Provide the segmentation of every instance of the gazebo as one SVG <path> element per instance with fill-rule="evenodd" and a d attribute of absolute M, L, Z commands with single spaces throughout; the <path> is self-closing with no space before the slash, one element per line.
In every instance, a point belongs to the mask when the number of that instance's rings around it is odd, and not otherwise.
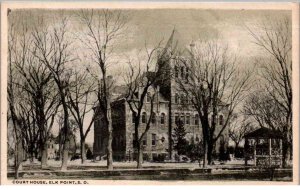
<path fill-rule="evenodd" d="M 248 165 L 248 160 L 249 158 L 253 158 L 254 162 L 254 166 L 263 167 L 281 167 L 282 165 L 282 135 L 277 131 L 267 128 L 263 127 L 261 128 L 253 131 L 249 133 L 244 136 L 245 140 L 245 145 L 244 149 L 245 155 L 245 165 Z"/>

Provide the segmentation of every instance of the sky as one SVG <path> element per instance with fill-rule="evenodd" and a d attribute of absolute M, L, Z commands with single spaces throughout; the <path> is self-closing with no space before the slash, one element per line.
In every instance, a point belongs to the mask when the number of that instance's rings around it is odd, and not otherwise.
<path fill-rule="evenodd" d="M 149 48 L 153 47 L 160 41 L 166 42 L 171 34 L 174 27 L 176 31 L 174 38 L 178 43 L 180 48 L 186 48 L 193 42 L 199 40 L 216 40 L 228 45 L 230 51 L 236 54 L 240 59 L 240 64 L 247 65 L 253 63 L 253 58 L 258 57 L 264 57 L 265 53 L 261 51 L 253 42 L 253 40 L 246 27 L 246 26 L 255 29 L 256 26 L 267 18 L 274 20 L 284 17 L 291 18 L 291 11 L 269 10 L 228 10 L 198 9 L 144 9 L 138 10 L 124 10 L 124 14 L 129 16 L 126 33 L 122 38 L 117 47 L 116 52 L 119 56 L 115 59 L 119 59 L 118 63 L 111 67 L 111 73 L 118 73 L 124 62 L 123 55 L 130 55 L 134 56 L 140 49 L 144 47 L 146 43 Z M 65 10 L 64 11 L 46 10 L 39 10 L 33 9 L 31 10 L 12 10 L 9 20 L 10 23 L 15 22 L 26 21 L 30 25 L 36 22 L 37 17 L 43 15 L 47 25 L 54 24 L 61 14 L 70 16 L 69 32 L 79 32 L 83 29 L 76 17 L 76 10 L 69 11 Z M 93 127 L 87 138 L 88 144 L 93 144 Z M 86 119 L 86 123 L 90 123 L 91 113 Z M 84 47 L 80 47 L 80 53 L 87 51 Z"/>

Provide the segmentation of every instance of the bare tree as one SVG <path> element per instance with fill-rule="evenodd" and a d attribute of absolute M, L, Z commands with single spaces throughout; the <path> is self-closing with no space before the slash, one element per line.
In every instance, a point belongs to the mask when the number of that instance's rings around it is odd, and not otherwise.
<path fill-rule="evenodd" d="M 11 68 L 15 71 L 14 75 L 15 79 L 12 81 L 14 86 L 22 93 L 18 93 L 18 96 L 23 100 L 18 103 L 18 118 L 22 128 L 21 132 L 23 148 L 27 153 L 31 155 L 31 161 L 33 161 L 34 156 L 33 154 L 37 155 L 37 150 L 41 150 L 42 160 L 41 165 L 43 167 L 47 165 L 47 152 L 46 144 L 49 132 L 52 128 L 55 114 L 59 105 L 55 93 L 53 93 L 53 81 L 51 81 L 51 74 L 47 68 L 35 58 L 33 54 L 34 50 L 32 39 L 28 26 L 24 21 L 18 24 L 17 32 L 10 37 L 15 39 L 15 46 L 10 49 L 11 50 L 10 54 Z"/>
<path fill-rule="evenodd" d="M 151 50 L 146 49 L 146 63 L 142 63 L 139 58 L 137 63 L 135 63 L 131 60 L 128 61 L 129 70 L 126 74 L 125 80 L 127 88 L 127 91 L 125 97 L 131 111 L 134 122 L 135 139 L 137 150 L 138 155 L 137 160 L 137 168 L 142 168 L 143 158 L 142 142 L 144 138 L 151 126 L 151 122 L 155 116 L 153 112 L 154 110 L 154 102 L 159 100 L 157 99 L 159 87 L 157 83 L 162 81 L 163 73 L 159 69 L 158 61 L 161 57 L 160 51 L 161 49 L 160 44 Z M 142 116 L 142 114 L 147 108 L 149 116 L 148 118 L 147 115 Z M 141 129 L 141 124 L 142 122 L 146 124 L 144 130 Z M 141 119 L 143 120 L 141 123 Z M 144 119 L 141 118 L 144 117 Z"/>
<path fill-rule="evenodd" d="M 14 161 L 15 179 L 18 179 L 19 175 L 19 170 L 22 166 L 23 155 L 22 154 L 22 139 L 23 139 L 21 131 L 21 124 L 17 111 L 17 107 L 19 100 L 18 98 L 18 94 L 20 94 L 18 90 L 14 84 L 15 78 L 12 76 L 16 76 L 13 68 L 12 67 L 14 60 L 14 55 L 16 51 L 16 35 L 13 24 L 9 26 L 8 45 L 8 67 L 9 71 L 8 76 L 8 86 L 7 90 L 8 94 L 8 99 L 9 107 L 8 114 L 12 120 L 14 141 Z"/>
<path fill-rule="evenodd" d="M 232 122 L 231 120 L 229 128 L 228 133 L 229 136 L 235 144 L 235 153 L 236 151 L 243 139 L 245 135 L 253 130 L 253 125 L 252 127 L 251 121 L 247 120 L 247 118 L 240 116 L 241 117 L 235 116 L 237 117 L 233 117 Z"/>
<path fill-rule="evenodd" d="M 52 26 L 40 27 L 36 26 L 32 32 L 35 49 L 33 53 L 36 58 L 45 66 L 50 70 L 53 79 L 56 85 L 57 90 L 59 98 L 61 104 L 63 109 L 64 119 L 64 124 L 63 128 L 65 137 L 64 139 L 62 163 L 61 170 L 66 170 L 67 166 L 69 149 L 69 145 L 70 143 L 68 138 L 69 130 L 69 114 L 67 98 L 69 82 L 70 77 L 72 74 L 71 69 L 67 64 L 74 61 L 71 51 L 71 43 L 67 36 L 67 23 L 68 21 L 66 17 L 62 17 L 58 24 Z M 39 23 L 40 26 L 44 24 Z M 40 21 L 43 22 L 43 20 Z"/>
<path fill-rule="evenodd" d="M 96 76 L 97 76 L 98 88 L 97 97 L 99 106 L 104 115 L 105 126 L 107 126 L 108 132 L 107 155 L 107 165 L 108 169 L 113 169 L 112 141 L 112 131 L 111 108 L 111 97 L 110 88 L 111 84 L 108 80 L 108 67 L 111 62 L 110 59 L 114 53 L 115 47 L 122 34 L 127 22 L 126 16 L 120 11 L 114 10 L 115 11 L 107 10 L 93 10 L 89 11 L 82 11 L 78 17 L 86 29 L 84 36 L 79 38 L 84 45 L 89 51 L 91 55 L 92 62 L 98 66 L 99 71 Z"/>
<path fill-rule="evenodd" d="M 284 140 L 282 141 L 286 143 L 287 143 L 287 139 L 292 139 L 292 134 L 286 134 L 286 132 L 284 132 L 284 127 L 286 124 L 285 110 L 273 100 L 265 90 L 261 90 L 261 91 L 256 90 L 248 96 L 243 108 L 244 110 L 245 115 L 246 115 L 254 119 L 258 125 L 258 126 L 263 127 L 267 127 L 271 129 L 284 135 L 289 135 L 289 138 Z M 283 152 L 287 153 L 287 150 L 283 150 Z M 283 164 L 287 161 L 283 160 Z M 284 145 L 287 146 L 289 145 Z M 282 158 L 285 159 L 287 158 Z"/>
<path fill-rule="evenodd" d="M 25 111 L 23 112 L 27 117 L 27 121 L 30 122 L 28 119 L 31 110 L 32 112 L 31 117 L 34 122 L 32 127 L 34 131 L 30 130 L 29 131 L 35 133 L 35 136 L 31 133 L 30 133 L 24 137 L 30 137 L 32 141 L 31 147 L 36 140 L 38 141 L 38 145 L 41 152 L 42 157 L 41 162 L 41 166 L 44 167 L 47 165 L 47 142 L 54 122 L 54 118 L 57 112 L 59 106 L 59 102 L 54 84 L 50 70 L 34 56 L 35 52 L 35 47 L 32 46 L 32 39 L 29 32 L 27 31 L 26 26 L 22 26 L 26 28 L 23 31 L 20 42 L 21 50 L 18 54 L 23 56 L 17 58 L 14 65 L 20 76 L 18 80 L 23 82 L 16 82 L 18 87 L 23 89 L 27 94 L 30 100 L 28 100 L 28 104 L 31 109 L 26 111 L 24 106 L 21 108 Z M 31 124 L 27 122 L 27 128 L 30 129 Z M 35 132 L 35 128 L 38 128 L 38 133 Z M 22 122 L 25 124 L 25 117 Z M 38 135 L 39 139 L 37 139 Z"/>
<path fill-rule="evenodd" d="M 292 75 L 292 63 L 291 52 L 292 48 L 291 37 L 292 37 L 291 30 L 291 23 L 289 18 L 285 17 L 276 20 L 272 19 L 268 19 L 260 24 L 257 28 L 251 27 L 246 27 L 253 38 L 256 45 L 269 55 L 269 61 L 265 61 L 262 59 L 258 60 L 261 66 L 261 77 L 263 84 L 261 89 L 264 89 L 269 97 L 269 103 L 277 104 L 273 106 L 280 111 L 280 113 L 284 115 L 284 123 L 283 123 L 274 127 L 281 131 L 284 136 L 283 147 L 283 164 L 285 167 L 289 154 L 292 154 L 292 87 L 291 83 Z"/>
<path fill-rule="evenodd" d="M 82 163 L 84 163 L 86 159 L 85 141 L 88 134 L 92 126 L 96 114 L 94 114 L 88 125 L 86 130 L 84 130 L 84 121 L 86 117 L 86 115 L 92 111 L 95 106 L 95 101 L 93 101 L 92 94 L 95 90 L 95 86 L 91 77 L 88 77 L 88 73 L 87 72 L 83 73 L 76 72 L 71 79 L 71 83 L 68 96 L 70 111 L 79 129 L 80 135 L 80 143 L 81 157 Z"/>
<path fill-rule="evenodd" d="M 244 92 L 246 92 L 248 88 L 248 82 L 250 78 L 250 73 L 241 71 L 237 67 L 236 57 L 231 55 L 228 51 L 228 48 L 214 41 L 212 42 L 201 42 L 191 49 L 189 58 L 178 58 L 175 70 L 179 68 L 183 68 L 181 73 L 183 77 L 175 77 L 176 82 L 179 90 L 181 90 L 197 111 L 201 122 L 203 139 L 204 157 L 203 167 L 206 167 L 206 161 L 210 165 L 212 161 L 212 153 L 216 142 L 228 126 L 230 121 L 237 106 L 244 99 Z"/>

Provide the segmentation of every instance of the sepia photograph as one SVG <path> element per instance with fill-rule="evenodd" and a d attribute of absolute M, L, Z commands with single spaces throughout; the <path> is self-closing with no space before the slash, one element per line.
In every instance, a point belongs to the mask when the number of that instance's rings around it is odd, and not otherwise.
<path fill-rule="evenodd" d="M 1 184 L 102 184 L 106 181 L 131 183 L 135 181 L 172 183 L 178 181 L 197 183 L 208 181 L 213 184 L 217 182 L 242 183 L 253 182 L 290 184 L 298 180 L 298 163 L 299 149 L 298 144 L 299 76 L 295 77 L 295 68 L 299 73 L 299 60 L 295 60 L 299 43 L 295 43 L 295 34 L 299 36 L 299 5 L 290 3 L 273 5 L 265 3 L 250 5 L 211 4 L 167 3 L 100 4 L 83 6 L 79 4 L 28 4 L 6 3 L 2 8 L 2 35 L 1 60 L 1 92 Z"/>

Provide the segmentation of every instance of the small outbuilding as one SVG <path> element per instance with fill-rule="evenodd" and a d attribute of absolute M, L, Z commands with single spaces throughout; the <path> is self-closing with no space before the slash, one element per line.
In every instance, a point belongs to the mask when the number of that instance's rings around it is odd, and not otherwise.
<path fill-rule="evenodd" d="M 245 165 L 248 165 L 248 160 L 252 158 L 254 161 L 254 166 L 265 167 L 282 167 L 282 135 L 277 131 L 267 128 L 263 127 L 249 133 L 244 136 L 245 140 L 245 148 L 244 146 L 245 154 Z"/>

